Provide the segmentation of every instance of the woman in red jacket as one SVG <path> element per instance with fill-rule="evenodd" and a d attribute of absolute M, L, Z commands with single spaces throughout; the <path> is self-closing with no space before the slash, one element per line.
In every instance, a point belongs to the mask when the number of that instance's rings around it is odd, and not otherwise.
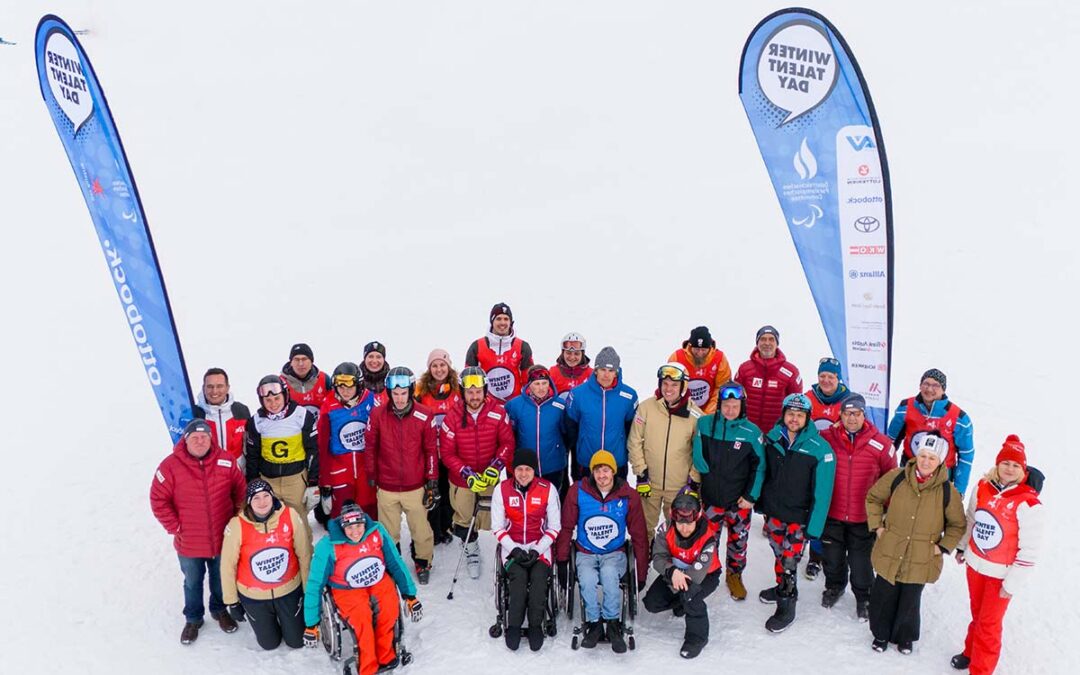
<path fill-rule="evenodd" d="M 420 377 L 414 390 L 414 400 L 434 411 L 437 434 L 436 438 L 437 448 L 441 443 L 441 428 L 444 416 L 453 406 L 461 401 L 461 387 L 458 372 L 453 368 L 450 354 L 445 349 L 437 348 L 430 352 L 427 359 L 427 369 Z M 446 466 L 440 461 L 438 465 L 438 498 L 434 507 L 428 513 L 428 521 L 434 536 L 435 544 L 447 544 L 453 542 L 453 512 L 449 495 L 449 485 Z"/>
<path fill-rule="evenodd" d="M 1036 489 L 1027 483 L 1028 471 L 1025 447 L 1017 435 L 1008 435 L 996 458 L 996 464 L 980 482 L 970 498 L 967 513 L 968 530 L 957 550 L 957 562 L 966 562 L 972 619 L 968 629 L 963 652 L 953 657 L 951 663 L 955 669 L 968 668 L 971 675 L 988 675 L 995 670 L 1000 654 L 1003 616 L 1013 595 L 1027 587 L 1043 541 L 1043 509 Z"/>

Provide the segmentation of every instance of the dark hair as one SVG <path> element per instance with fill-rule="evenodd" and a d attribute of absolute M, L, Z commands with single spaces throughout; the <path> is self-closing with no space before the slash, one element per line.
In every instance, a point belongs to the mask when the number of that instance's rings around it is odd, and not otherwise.
<path fill-rule="evenodd" d="M 213 367 L 208 369 L 205 373 L 203 377 L 203 382 L 205 383 L 206 378 L 213 375 L 220 375 L 224 377 L 227 385 L 229 384 L 229 379 L 227 374 L 225 370 L 221 368 L 217 367 Z"/>

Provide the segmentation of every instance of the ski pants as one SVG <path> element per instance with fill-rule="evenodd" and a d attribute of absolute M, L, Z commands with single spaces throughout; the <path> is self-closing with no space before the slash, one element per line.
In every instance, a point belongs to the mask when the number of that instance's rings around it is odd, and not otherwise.
<path fill-rule="evenodd" d="M 454 513 L 453 518 L 454 531 L 455 535 L 464 540 L 473 516 L 473 510 L 478 496 L 487 498 L 482 501 L 480 509 L 476 511 L 476 521 L 470 541 L 476 541 L 478 530 L 491 530 L 490 499 L 495 487 L 489 487 L 482 493 L 474 493 L 469 488 L 450 485 L 450 495 Z"/>
<path fill-rule="evenodd" d="M 792 573 L 793 575 L 803 555 L 806 539 L 805 527 L 798 523 L 786 523 L 776 518 L 768 517 L 766 521 L 766 526 L 769 537 L 769 542 L 775 558 L 774 570 L 777 585 L 781 584 L 785 571 Z"/>
<path fill-rule="evenodd" d="M 288 647 L 295 648 L 303 647 L 303 635 L 305 628 L 302 603 L 303 595 L 302 585 L 283 596 L 265 600 L 256 600 L 240 595 L 239 599 L 247 616 L 248 621 L 254 632 L 259 646 L 266 650 L 272 650 L 278 647 L 283 640 Z"/>
<path fill-rule="evenodd" d="M 720 582 L 721 572 L 718 570 L 707 575 L 701 584 L 691 583 L 687 591 L 674 591 L 664 575 L 657 578 L 649 588 L 643 599 L 644 608 L 651 613 L 658 613 L 672 610 L 680 605 L 685 613 L 685 625 L 684 642 L 704 646 L 709 640 L 709 619 L 705 599 L 715 591 Z"/>
<path fill-rule="evenodd" d="M 380 489 L 377 495 L 379 521 L 387 529 L 395 544 L 400 544 L 401 520 L 403 513 L 407 521 L 412 539 L 415 563 L 426 568 L 432 560 L 433 548 L 433 535 L 427 519 L 427 512 L 423 505 L 423 487 L 415 490 L 403 492 L 393 492 Z"/>
<path fill-rule="evenodd" d="M 210 594 L 209 608 L 211 615 L 215 617 L 226 611 L 222 596 L 222 591 L 220 575 L 220 556 L 212 558 L 205 558 L 187 557 L 178 555 L 180 567 L 184 577 L 183 586 L 185 600 L 183 613 L 187 622 L 191 623 L 202 624 L 205 611 L 203 599 L 204 580 L 208 571 Z"/>
<path fill-rule="evenodd" d="M 339 611 L 356 634 L 359 666 L 359 675 L 374 675 L 380 666 L 391 662 L 396 656 L 394 644 L 394 627 L 399 615 L 397 589 L 390 575 L 384 575 L 382 579 L 371 587 L 351 589 L 331 589 L 332 596 Z"/>
<path fill-rule="evenodd" d="M 866 522 L 858 523 L 848 523 L 828 518 L 820 540 L 823 546 L 823 564 L 826 588 L 842 590 L 846 588 L 849 580 L 857 601 L 868 601 L 874 576 L 871 560 L 871 552 L 876 539 L 875 533 L 869 530 Z"/>
<path fill-rule="evenodd" d="M 988 675 L 995 670 L 1000 654 L 1003 616 L 1010 602 L 1010 598 L 1002 598 L 1000 593 L 1003 580 L 981 574 L 968 566 L 966 570 L 969 591 L 972 620 L 968 627 L 963 654 L 970 658 L 970 675 Z"/>
<path fill-rule="evenodd" d="M 670 509 L 671 503 L 681 490 L 662 490 L 653 488 L 648 497 L 641 498 L 642 507 L 646 523 L 646 535 L 650 543 L 654 537 L 657 526 L 661 519 L 667 520 L 666 514 Z"/>
<path fill-rule="evenodd" d="M 338 517 L 345 502 L 351 500 L 361 507 L 373 520 L 378 520 L 376 489 L 369 483 L 368 476 L 362 465 L 362 455 L 358 453 L 349 453 L 345 455 L 332 455 L 328 466 L 320 467 L 320 484 L 332 489 L 330 518 Z"/>
<path fill-rule="evenodd" d="M 505 573 L 509 587 L 508 597 L 507 630 L 521 629 L 527 614 L 529 627 L 541 627 L 546 613 L 549 581 L 551 568 L 542 560 L 538 560 L 528 567 L 524 567 L 513 561 L 506 562 Z"/>
<path fill-rule="evenodd" d="M 450 486 L 446 467 L 439 463 L 438 493 L 440 497 L 438 505 L 427 514 L 429 525 L 434 534 L 436 539 L 441 540 L 444 533 L 452 530 L 453 524 L 452 520 L 453 510 L 450 498 Z"/>
<path fill-rule="evenodd" d="M 711 506 L 706 508 L 706 516 L 714 523 L 721 527 L 727 526 L 726 564 L 728 573 L 733 574 L 741 574 L 745 568 L 749 529 L 753 510 L 736 508 L 720 509 Z"/>
<path fill-rule="evenodd" d="M 896 643 L 918 641 L 920 634 L 920 617 L 921 595 L 925 584 L 891 583 L 879 575 L 875 578 L 870 595 L 870 613 L 869 622 L 871 631 L 875 639 Z"/>
<path fill-rule="evenodd" d="M 299 473 L 282 477 L 272 478 L 262 475 L 261 477 L 270 484 L 276 497 L 281 501 L 299 513 L 304 524 L 307 538 L 310 544 L 312 537 L 312 533 L 307 520 L 308 511 L 304 500 L 304 493 L 307 487 L 307 470 Z"/>

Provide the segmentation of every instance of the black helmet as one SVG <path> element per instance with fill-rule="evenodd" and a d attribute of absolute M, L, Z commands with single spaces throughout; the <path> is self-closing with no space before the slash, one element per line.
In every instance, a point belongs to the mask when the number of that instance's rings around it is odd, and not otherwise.
<path fill-rule="evenodd" d="M 411 392 L 416 381 L 414 373 L 408 368 L 404 366 L 397 366 L 389 369 L 384 381 L 385 389 L 390 390 L 397 388 L 406 388 Z"/>
<path fill-rule="evenodd" d="M 671 507 L 671 516 L 673 521 L 680 522 L 695 522 L 701 517 L 701 504 L 699 499 L 691 493 L 681 493 L 674 498 Z"/>
<path fill-rule="evenodd" d="M 261 405 L 264 395 L 264 386 L 277 384 L 284 398 L 284 403 L 287 407 L 290 401 L 290 396 L 289 389 L 283 377 L 275 374 L 271 374 L 263 377 L 259 382 L 257 386 L 257 397 Z M 278 393 L 272 385 L 269 389 L 269 393 Z"/>
<path fill-rule="evenodd" d="M 332 384 L 335 388 L 340 385 L 362 387 L 362 378 L 359 367 L 355 364 L 350 362 L 342 362 L 334 370 L 332 376 Z M 342 383 L 338 381 L 340 375 L 343 379 Z M 347 379 L 351 377 L 351 384 Z"/>

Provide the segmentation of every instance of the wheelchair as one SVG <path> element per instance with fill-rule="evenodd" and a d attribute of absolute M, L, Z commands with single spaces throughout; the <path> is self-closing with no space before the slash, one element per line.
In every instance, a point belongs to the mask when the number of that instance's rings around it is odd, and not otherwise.
<path fill-rule="evenodd" d="M 621 612 L 620 617 L 623 627 L 628 649 L 633 651 L 636 646 L 634 631 L 634 623 L 638 610 L 638 584 L 636 560 L 629 536 L 627 536 L 623 548 L 626 558 L 627 568 L 620 580 L 620 588 L 622 593 Z M 569 560 L 567 586 L 565 594 L 561 594 L 560 603 L 565 608 L 568 618 L 573 622 L 576 605 L 580 614 L 580 620 L 572 629 L 571 649 L 578 650 L 585 628 L 585 604 L 578 583 L 576 568 L 576 556 L 577 548 L 575 539 L 572 548 L 572 553 Z M 601 642 L 607 642 L 606 634 L 601 637 Z M 596 589 L 589 589 L 593 592 L 600 588 L 599 584 Z"/>
<path fill-rule="evenodd" d="M 509 582 L 502 561 L 502 544 L 497 544 L 495 552 L 495 562 L 494 566 L 496 621 L 489 629 L 489 635 L 493 638 L 500 638 L 507 628 L 507 616 L 509 609 Z M 547 637 L 555 637 L 557 633 L 557 626 L 558 602 L 554 566 L 549 571 L 547 582 L 548 589 L 545 616 L 542 628 Z M 521 629 L 524 635 L 525 628 L 523 625 Z M 544 564 L 539 561 L 535 564 Z"/>
<path fill-rule="evenodd" d="M 342 664 L 342 675 L 357 675 L 359 669 L 357 640 L 353 629 L 339 612 L 328 588 L 324 588 L 321 595 L 320 622 L 320 639 L 331 660 Z M 397 621 L 394 626 L 394 637 L 393 644 L 398 660 L 398 665 L 405 666 L 412 662 L 413 656 L 405 647 L 402 637 L 405 623 L 403 611 L 399 597 Z M 378 671 L 390 670 L 385 668 Z"/>

